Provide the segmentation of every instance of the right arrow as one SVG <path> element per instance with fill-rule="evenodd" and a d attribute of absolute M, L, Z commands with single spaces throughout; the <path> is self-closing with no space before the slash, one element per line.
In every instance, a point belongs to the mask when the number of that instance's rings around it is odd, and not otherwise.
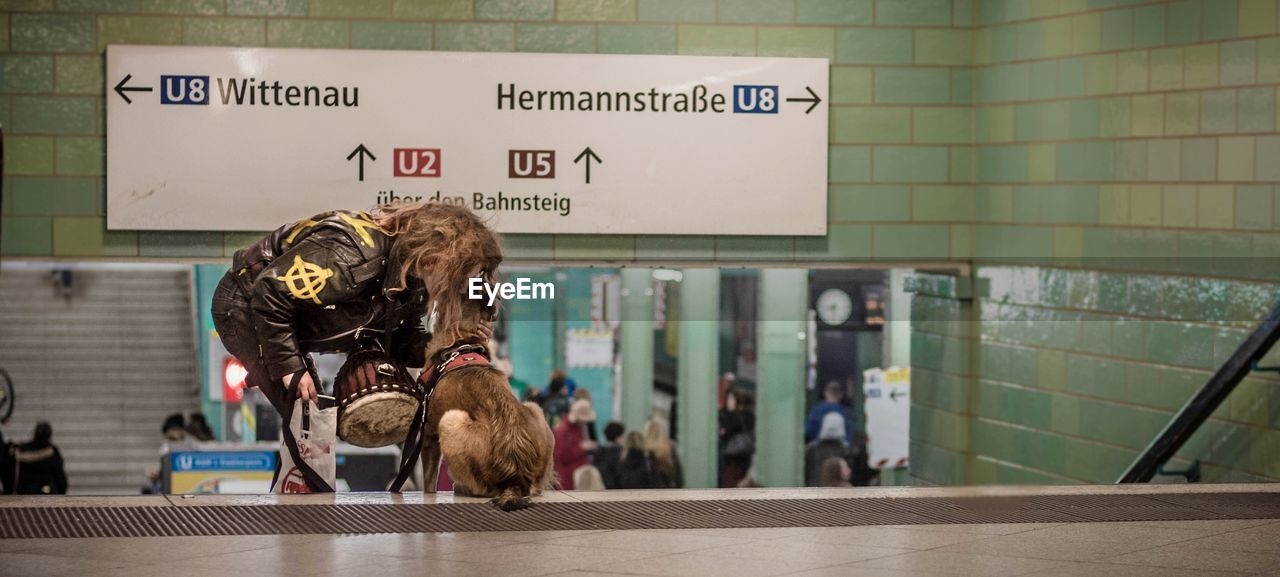
<path fill-rule="evenodd" d="M 359 155 L 358 165 L 359 163 L 358 175 L 359 181 L 363 181 L 364 163 L 365 155 L 367 155 L 371 161 L 376 161 L 376 157 L 361 143 L 345 158 L 349 161 L 358 155 Z"/>
<path fill-rule="evenodd" d="M 574 160 L 575 165 L 586 158 L 586 165 L 585 180 L 588 185 L 590 182 L 590 170 L 592 158 L 596 162 L 602 164 L 602 160 L 594 153 L 588 145 Z"/>
<path fill-rule="evenodd" d="M 812 104 L 806 109 L 805 114 L 808 114 L 822 101 L 818 96 L 810 87 L 806 86 L 805 88 L 811 98 L 787 98 L 786 102 L 808 102 Z"/>
<path fill-rule="evenodd" d="M 150 92 L 154 89 L 151 87 L 142 87 L 138 86 L 130 87 L 125 86 L 128 81 L 132 78 L 131 74 L 127 74 L 114 88 L 115 92 L 130 105 L 132 101 L 126 93 L 127 92 Z"/>

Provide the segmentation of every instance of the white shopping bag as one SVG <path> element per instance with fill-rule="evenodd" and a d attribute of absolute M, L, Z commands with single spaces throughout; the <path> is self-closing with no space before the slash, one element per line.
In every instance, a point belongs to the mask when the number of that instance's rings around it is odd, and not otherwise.
<path fill-rule="evenodd" d="M 315 402 L 296 399 L 288 420 L 287 428 L 283 429 L 280 454 L 280 466 L 272 488 L 272 493 L 295 494 L 319 492 L 333 492 L 336 479 L 336 456 L 335 452 L 337 411 L 336 405 L 322 410 Z M 290 446 L 291 436 L 296 442 L 296 453 Z"/>

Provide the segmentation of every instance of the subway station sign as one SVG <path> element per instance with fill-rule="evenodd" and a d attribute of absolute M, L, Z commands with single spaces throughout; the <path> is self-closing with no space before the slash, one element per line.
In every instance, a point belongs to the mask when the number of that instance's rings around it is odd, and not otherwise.
<path fill-rule="evenodd" d="M 828 63 L 826 59 L 470 53 L 187 47 L 109 46 L 107 55 L 108 221 L 109 229 L 261 231 L 329 209 L 368 209 L 384 203 L 432 201 L 466 205 L 487 218 L 503 233 L 822 235 L 826 233 Z"/>

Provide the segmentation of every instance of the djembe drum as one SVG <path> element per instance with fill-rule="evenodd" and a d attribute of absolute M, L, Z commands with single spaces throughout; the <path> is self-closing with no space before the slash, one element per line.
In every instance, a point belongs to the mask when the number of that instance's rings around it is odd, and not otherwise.
<path fill-rule="evenodd" d="M 369 448 L 382 447 L 405 441 L 424 395 L 421 385 L 409 375 L 405 368 L 392 360 L 385 352 L 376 349 L 359 351 L 351 354 L 335 378 L 335 393 L 338 403 L 337 430 L 339 438 L 353 445 Z"/>

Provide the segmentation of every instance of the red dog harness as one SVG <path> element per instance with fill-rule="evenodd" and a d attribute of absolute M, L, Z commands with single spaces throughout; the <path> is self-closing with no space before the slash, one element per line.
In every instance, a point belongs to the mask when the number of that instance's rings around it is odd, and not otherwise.
<path fill-rule="evenodd" d="M 462 345 L 449 353 L 443 362 L 438 365 L 433 365 L 430 370 L 422 375 L 420 379 L 429 398 L 438 380 L 448 373 L 469 366 L 491 366 L 486 349 L 479 345 Z"/>

